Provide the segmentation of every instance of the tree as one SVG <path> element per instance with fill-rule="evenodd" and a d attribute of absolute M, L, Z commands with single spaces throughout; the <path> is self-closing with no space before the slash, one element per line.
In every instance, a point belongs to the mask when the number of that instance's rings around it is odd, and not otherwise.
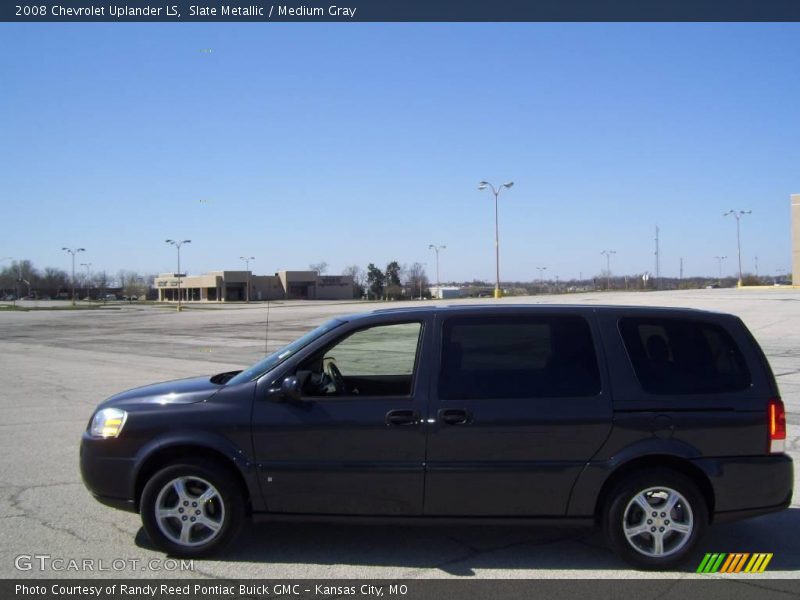
<path fill-rule="evenodd" d="M 396 299 L 400 297 L 402 292 L 401 277 L 402 269 L 397 261 L 392 261 L 387 265 L 385 274 L 386 284 L 385 282 L 386 288 L 385 290 L 387 298 Z"/>
<path fill-rule="evenodd" d="M 46 267 L 43 274 L 36 284 L 40 292 L 46 295 L 57 296 L 63 292 L 66 293 L 71 287 L 71 277 L 66 271 L 59 269 L 50 267 Z"/>
<path fill-rule="evenodd" d="M 365 292 L 364 272 L 356 265 L 352 265 L 347 267 L 343 270 L 342 275 L 351 277 L 353 282 L 353 298 L 361 298 Z"/>
<path fill-rule="evenodd" d="M 409 289 L 410 296 L 414 298 L 419 298 L 423 296 L 429 286 L 429 282 L 423 265 L 418 262 L 414 262 L 409 268 L 405 270 L 405 284 Z"/>
<path fill-rule="evenodd" d="M 310 264 L 309 267 L 310 270 L 317 272 L 318 275 L 322 275 L 326 273 L 328 269 L 328 263 L 324 261 L 320 261 L 319 263 Z"/>
<path fill-rule="evenodd" d="M 400 277 L 401 275 L 401 267 L 397 261 L 392 261 L 387 265 L 386 270 L 386 284 L 392 286 L 401 286 L 401 281 Z"/>
<path fill-rule="evenodd" d="M 135 296 L 140 298 L 146 296 L 147 287 L 144 278 L 134 271 L 120 270 L 117 276 L 119 286 L 122 290 L 123 294 L 131 298 Z"/>
<path fill-rule="evenodd" d="M 372 263 L 367 266 L 367 279 L 368 289 L 371 295 L 375 297 L 376 299 L 382 297 L 386 278 L 383 272 Z"/>

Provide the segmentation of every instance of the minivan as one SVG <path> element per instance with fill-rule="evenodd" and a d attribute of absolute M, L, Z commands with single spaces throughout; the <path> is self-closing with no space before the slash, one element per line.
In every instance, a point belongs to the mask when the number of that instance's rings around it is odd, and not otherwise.
<path fill-rule="evenodd" d="M 117 394 L 97 406 L 81 439 L 80 462 L 85 486 L 102 503 L 140 513 L 147 536 L 161 549 L 175 556 L 194 557 L 214 553 L 232 539 L 246 520 L 579 525 L 601 527 L 611 548 L 638 569 L 669 569 L 686 561 L 709 525 L 781 510 L 789 506 L 793 489 L 793 461 L 785 454 L 786 422 L 778 387 L 764 354 L 740 318 L 730 315 L 689 309 L 528 305 L 393 308 L 330 320 L 245 370 L 151 385 Z"/>

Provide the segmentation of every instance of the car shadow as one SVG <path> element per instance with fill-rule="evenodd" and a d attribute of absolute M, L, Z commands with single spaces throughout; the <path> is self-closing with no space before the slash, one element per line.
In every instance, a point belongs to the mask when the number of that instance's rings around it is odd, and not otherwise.
<path fill-rule="evenodd" d="M 213 561 L 327 566 L 350 565 L 373 567 L 401 567 L 415 569 L 437 569 L 449 575 L 470 577 L 482 570 L 512 570 L 524 578 L 524 572 L 544 569 L 561 570 L 631 570 L 630 566 L 619 558 L 606 546 L 601 533 L 596 529 L 553 528 L 514 526 L 431 526 L 259 523 L 248 525 L 228 547 L 208 560 Z M 766 552 L 775 554 L 767 569 L 772 572 L 800 570 L 800 546 L 795 532 L 800 531 L 800 508 L 793 508 L 777 513 L 739 522 L 711 526 L 693 555 L 678 572 L 694 573 L 705 553 Z M 139 547 L 155 550 L 144 530 L 140 528 L 135 541 Z"/>

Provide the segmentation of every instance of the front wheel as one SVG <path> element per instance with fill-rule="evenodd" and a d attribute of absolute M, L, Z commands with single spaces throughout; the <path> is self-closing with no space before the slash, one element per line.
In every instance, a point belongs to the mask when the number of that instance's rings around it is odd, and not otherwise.
<path fill-rule="evenodd" d="M 193 557 L 208 555 L 224 546 L 235 536 L 242 524 L 245 514 L 245 503 L 240 487 L 229 471 L 216 463 L 186 459 L 167 466 L 152 476 L 145 486 L 142 495 L 140 512 L 145 531 L 156 546 L 174 556 Z"/>
<path fill-rule="evenodd" d="M 626 479 L 611 492 L 604 513 L 604 530 L 610 546 L 626 561 L 639 568 L 656 570 L 674 568 L 688 559 L 708 524 L 708 511 L 704 498 L 690 479 L 677 472 L 664 469 L 655 469 L 645 473 L 636 474 Z"/>

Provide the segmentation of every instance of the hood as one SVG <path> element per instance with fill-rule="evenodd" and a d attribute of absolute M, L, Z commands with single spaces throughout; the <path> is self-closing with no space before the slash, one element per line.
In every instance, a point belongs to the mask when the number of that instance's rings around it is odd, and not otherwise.
<path fill-rule="evenodd" d="M 217 376 L 213 377 L 204 376 L 177 380 L 138 387 L 115 395 L 102 402 L 98 408 L 103 408 L 112 406 L 122 408 L 133 405 L 151 404 L 164 405 L 186 404 L 207 400 L 223 387 L 221 383 L 213 383 L 219 380 Z"/>

